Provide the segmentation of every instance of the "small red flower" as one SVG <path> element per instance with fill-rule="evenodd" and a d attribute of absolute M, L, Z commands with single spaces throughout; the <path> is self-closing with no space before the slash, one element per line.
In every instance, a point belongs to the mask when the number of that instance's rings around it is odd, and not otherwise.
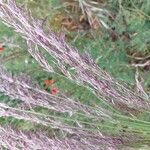
<path fill-rule="evenodd" d="M 56 95 L 59 91 L 60 90 L 56 87 L 53 87 L 51 90 L 51 94 L 54 95 Z"/>
<path fill-rule="evenodd" d="M 46 79 L 45 81 L 44 79 L 44 84 L 47 86 L 51 86 L 54 82 L 55 81 L 51 79 L 50 81 L 50 79 Z"/>
<path fill-rule="evenodd" d="M 0 47 L 0 51 L 1 53 L 4 49 L 1 45 Z"/>

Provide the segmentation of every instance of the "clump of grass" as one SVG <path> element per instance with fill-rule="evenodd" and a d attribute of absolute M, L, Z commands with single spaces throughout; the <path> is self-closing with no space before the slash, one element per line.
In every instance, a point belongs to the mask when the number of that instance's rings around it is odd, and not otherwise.
<path fill-rule="evenodd" d="M 49 147 L 59 149 L 63 143 L 65 150 L 66 146 L 66 142 L 69 149 L 83 149 L 83 144 L 85 149 L 118 149 L 127 146 L 136 147 L 137 143 L 148 144 L 147 142 L 150 138 L 149 130 L 150 124 L 149 120 L 138 118 L 140 114 L 149 114 L 150 103 L 149 98 L 143 88 L 139 88 L 139 93 L 136 93 L 130 86 L 121 81 L 117 80 L 99 66 L 87 52 L 82 53 L 76 48 L 67 43 L 64 34 L 58 35 L 50 30 L 47 34 L 42 22 L 32 17 L 22 7 L 19 7 L 14 0 L 6 1 L 1 0 L 0 2 L 1 18 L 4 23 L 14 28 L 27 42 L 26 49 L 26 53 L 30 54 L 32 58 L 28 56 L 28 60 L 32 63 L 28 63 L 31 67 L 31 71 L 36 66 L 36 74 L 33 79 L 38 78 L 57 75 L 57 77 L 64 81 L 69 85 L 74 86 L 82 93 L 82 90 L 85 90 L 85 100 L 80 100 L 83 98 L 75 98 L 77 94 L 76 92 L 72 94 L 65 92 L 65 85 L 61 90 L 59 95 L 53 95 L 35 83 L 27 75 L 13 75 L 7 71 L 2 66 L 0 69 L 0 90 L 5 95 L 7 95 L 11 98 L 7 100 L 10 101 L 18 99 L 21 103 L 13 107 L 5 102 L 0 102 L 0 114 L 2 119 L 6 119 L 2 125 L 0 142 L 2 146 L 9 149 L 12 146 L 19 150 L 18 143 L 24 149 L 26 144 L 31 150 L 36 144 L 38 139 L 38 148 L 42 147 L 46 149 Z M 18 130 L 11 127 L 14 123 L 11 118 L 15 118 L 22 127 Z M 34 128 L 38 131 L 37 133 L 21 131 L 25 128 L 34 130 Z M 90 96 L 87 96 L 87 93 L 93 96 L 96 103 L 90 103 Z M 136 76 L 137 86 L 140 87 L 140 82 L 137 75 Z M 44 135 L 44 133 L 39 132 L 39 130 L 44 131 L 49 135 Z M 109 41 L 111 44 L 116 46 L 113 41 Z M 18 141 L 15 137 L 19 134 Z M 140 94 L 144 92 L 146 96 Z M 6 142 L 8 138 L 12 140 Z M 5 123 L 8 127 L 4 127 Z M 39 127 L 35 127 L 38 123 Z M 46 139 L 44 143 L 42 139 Z M 55 148 L 51 146 L 55 144 Z M 121 2 L 119 6 L 122 7 Z M 42 73 L 37 75 L 40 71 Z M 48 75 L 44 72 L 46 71 Z"/>

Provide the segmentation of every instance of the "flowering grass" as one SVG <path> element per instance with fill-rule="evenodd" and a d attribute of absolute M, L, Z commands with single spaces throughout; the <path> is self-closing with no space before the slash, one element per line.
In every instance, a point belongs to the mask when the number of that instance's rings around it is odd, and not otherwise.
<path fill-rule="evenodd" d="M 0 140 L 1 146 L 9 149 L 12 145 L 19 149 L 17 142 L 21 143 L 21 148 L 25 149 L 25 145 L 28 145 L 28 149 L 32 149 L 34 145 L 38 142 L 37 148 L 41 148 L 44 144 L 46 150 L 48 147 L 60 149 L 63 144 L 65 149 L 75 149 L 76 147 L 79 149 L 121 149 L 138 148 L 149 145 L 150 136 L 149 131 L 150 123 L 148 118 L 150 107 L 149 97 L 142 87 L 136 73 L 137 88 L 139 88 L 139 92 L 135 92 L 130 82 L 134 83 L 134 73 L 133 69 L 129 74 L 124 70 L 123 74 L 118 73 L 119 67 L 115 67 L 118 63 L 123 61 L 124 63 L 128 60 L 126 54 L 123 50 L 125 48 L 117 49 L 124 44 L 119 41 L 115 43 L 110 40 L 105 39 L 105 36 L 101 39 L 91 41 L 83 36 L 69 42 L 81 49 L 90 47 L 91 51 L 85 50 L 81 51 L 69 44 L 63 34 L 59 35 L 43 25 L 41 27 L 41 22 L 26 12 L 30 11 L 18 6 L 19 4 L 16 5 L 14 0 L 7 1 L 6 3 L 2 0 L 0 5 L 1 13 L 1 20 L 7 25 L 13 28 L 8 28 L 2 25 L 4 31 L 0 33 L 6 38 L 1 39 L 6 46 L 3 53 L 1 55 L 1 59 L 3 66 L 0 66 L 0 84 L 1 98 L 0 113 L 2 126 Z M 117 79 L 121 79 L 130 83 L 129 85 Z M 6 143 L 7 137 L 13 140 Z M 19 136 L 17 141 L 14 139 L 18 134 Z M 43 137 L 48 140 L 43 143 Z M 18 33 L 13 32 L 14 28 Z M 25 3 L 27 8 L 29 3 Z M 37 135 L 39 138 L 39 143 L 37 140 Z M 128 79 L 131 72 L 132 76 Z M 116 76 L 116 80 L 112 75 Z M 25 131 L 29 130 L 29 134 Z M 108 72 L 105 71 L 111 72 L 111 76 Z M 111 61 L 105 61 L 109 59 Z M 12 35 L 12 37 L 7 36 Z"/>

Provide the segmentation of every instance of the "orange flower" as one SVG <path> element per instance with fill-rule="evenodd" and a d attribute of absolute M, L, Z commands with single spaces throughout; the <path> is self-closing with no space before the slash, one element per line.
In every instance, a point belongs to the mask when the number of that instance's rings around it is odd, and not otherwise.
<path fill-rule="evenodd" d="M 60 90 L 56 87 L 53 87 L 51 90 L 51 94 L 54 95 L 56 95 L 59 91 Z"/>
<path fill-rule="evenodd" d="M 44 79 L 44 84 L 47 86 L 51 86 L 54 82 L 54 80 L 50 79 L 46 79 L 45 81 Z"/>

